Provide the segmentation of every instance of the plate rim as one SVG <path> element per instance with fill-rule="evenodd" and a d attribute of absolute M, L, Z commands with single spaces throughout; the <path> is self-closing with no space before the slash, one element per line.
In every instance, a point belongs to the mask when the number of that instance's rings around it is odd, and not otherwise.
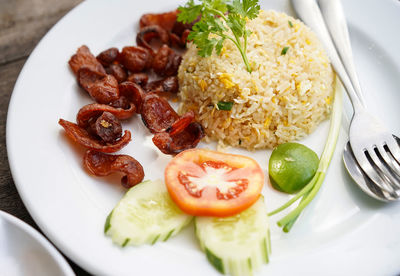
<path fill-rule="evenodd" d="M 28 224 L 22 220 L 4 211 L 0 210 L 0 219 L 2 219 L 8 223 L 21 230 L 27 235 L 39 243 L 42 248 L 43 248 L 62 271 L 67 276 L 71 276 L 75 275 L 72 269 L 68 263 L 58 250 L 42 235 L 38 231 Z"/>

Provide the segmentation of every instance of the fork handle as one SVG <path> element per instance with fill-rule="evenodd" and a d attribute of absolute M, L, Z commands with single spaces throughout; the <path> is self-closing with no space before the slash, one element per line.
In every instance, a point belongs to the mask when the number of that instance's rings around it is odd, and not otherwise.
<path fill-rule="evenodd" d="M 350 99 L 355 113 L 357 113 L 363 109 L 363 106 L 357 95 L 355 91 L 348 75 L 337 53 L 334 45 L 331 39 L 328 31 L 326 27 L 320 10 L 315 0 L 292 0 L 292 3 L 295 10 L 300 19 L 308 25 L 317 35 L 321 41 L 331 61 L 331 63 L 340 79 L 341 80 Z"/>
<path fill-rule="evenodd" d="M 324 20 L 332 38 L 342 62 L 353 85 L 353 87 L 363 106 L 365 106 L 362 90 L 358 78 L 355 67 L 347 25 L 345 16 L 342 5 L 340 0 L 318 0 L 318 1 Z"/>

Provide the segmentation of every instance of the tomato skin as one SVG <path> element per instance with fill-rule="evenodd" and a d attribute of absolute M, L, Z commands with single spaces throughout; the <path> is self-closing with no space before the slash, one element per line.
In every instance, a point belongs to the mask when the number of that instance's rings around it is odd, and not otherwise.
<path fill-rule="evenodd" d="M 264 184 L 264 175 L 262 170 L 256 161 L 250 158 L 245 156 L 223 153 L 202 149 L 191 149 L 182 152 L 175 156 L 166 167 L 165 172 L 165 181 L 167 189 L 172 199 L 185 213 L 196 216 L 208 216 L 223 217 L 235 215 L 246 209 L 258 200 Z M 193 175 L 205 174 L 200 165 L 208 162 L 206 161 L 213 161 L 222 162 L 235 169 L 231 174 L 239 178 L 248 180 L 246 189 L 241 192 L 235 198 L 225 199 L 217 199 L 216 189 L 208 186 L 202 190 L 201 196 L 197 197 L 190 194 L 185 186 L 179 179 L 179 174 L 183 172 Z"/>

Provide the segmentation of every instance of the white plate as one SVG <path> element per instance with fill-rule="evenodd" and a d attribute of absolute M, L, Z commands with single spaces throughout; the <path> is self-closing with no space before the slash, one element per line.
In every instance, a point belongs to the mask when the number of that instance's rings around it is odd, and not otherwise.
<path fill-rule="evenodd" d="M 87 44 L 95 54 L 112 46 L 120 47 L 134 43 L 139 18 L 143 13 L 168 11 L 178 7 L 176 1 L 149 0 L 145 1 L 111 1 L 85 1 L 61 20 L 43 39 L 32 54 L 21 73 L 12 96 L 8 115 L 7 130 L 7 140 L 9 159 L 14 179 L 23 200 L 32 216 L 43 231 L 66 255 L 85 269 L 94 274 L 124 275 L 218 275 L 198 247 L 191 226 L 166 243 L 158 243 L 154 246 L 119 248 L 103 235 L 103 227 L 106 216 L 123 194 L 123 189 L 108 182 L 118 180 L 91 177 L 81 169 L 82 148 L 76 146 L 65 137 L 64 132 L 57 122 L 60 117 L 74 122 L 78 109 L 90 101 L 89 97 L 78 88 L 76 81 L 67 64 L 68 60 L 80 45 Z M 400 273 L 400 204 L 383 204 L 370 199 L 356 188 L 345 171 L 342 162 L 342 150 L 347 137 L 348 120 L 344 117 L 342 131 L 335 154 L 325 182 L 317 197 L 307 208 L 290 233 L 285 234 L 275 226 L 276 217 L 272 218 L 273 255 L 270 264 L 263 266 L 258 275 L 291 275 L 295 274 L 334 275 L 342 274 L 389 275 Z M 400 110 L 397 106 L 400 101 L 400 41 L 398 33 L 400 7 L 398 1 L 392 0 L 343 0 L 348 19 L 356 63 L 370 110 L 383 120 L 394 133 L 400 134 Z M 139 118 L 135 117 L 126 123 L 125 127 L 133 130 L 133 141 L 121 152 L 131 154 L 144 165 L 147 180 L 162 177 L 164 167 L 171 157 L 159 153 L 151 142 L 147 131 Z M 315 132 L 302 142 L 317 151 L 321 151 L 327 134 L 328 122 L 324 122 Z M 288 197 L 273 190 L 266 184 L 265 191 L 268 209 L 271 210 L 286 201 Z M 294 14 L 287 0 L 266 0 L 261 3 L 264 9 L 272 8 Z M 254 157 L 265 170 L 269 151 L 251 152 L 232 150 Z M 347 101 L 347 117 L 352 113 Z"/>
<path fill-rule="evenodd" d="M 39 233 L 34 229 L 22 221 L 4 212 L 0 211 L 0 266 L 1 268 L 0 275 L 15 276 L 24 276 L 33 275 L 51 276 L 55 275 L 66 276 L 73 276 L 74 274 L 71 268 L 59 252 Z"/>

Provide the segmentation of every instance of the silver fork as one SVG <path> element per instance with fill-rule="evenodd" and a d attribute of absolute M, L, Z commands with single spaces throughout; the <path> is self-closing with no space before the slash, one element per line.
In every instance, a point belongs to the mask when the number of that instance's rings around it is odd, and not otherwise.
<path fill-rule="evenodd" d="M 310 27 L 314 30 L 324 45 L 328 55 L 335 70 L 342 82 L 352 103 L 354 112 L 349 131 L 349 137 L 351 146 L 355 157 L 360 167 L 376 185 L 383 190 L 391 194 L 398 194 L 400 191 L 400 166 L 397 160 L 400 160 L 400 148 L 394 136 L 382 126 L 380 122 L 365 110 L 363 103 L 360 99 L 362 94 L 361 89 L 357 82 L 357 78 L 354 69 L 352 73 L 352 79 L 356 81 L 354 87 L 338 55 L 327 30 L 319 8 L 315 0 L 292 0 L 294 8 L 299 17 Z M 354 88 L 356 86 L 357 93 Z"/>
<path fill-rule="evenodd" d="M 323 17 L 338 52 L 351 81 L 354 89 L 363 107 L 365 108 L 361 88 L 355 68 L 351 48 L 346 21 L 340 0 L 317 0 L 321 9 Z M 381 172 L 386 170 L 387 173 L 391 174 L 395 173 L 395 177 L 398 177 L 400 173 L 400 165 L 392 158 L 393 154 L 387 153 L 384 145 L 383 149 L 385 151 L 379 155 L 388 163 L 391 164 L 392 171 L 386 169 L 379 159 L 377 161 L 375 154 L 375 159 Z M 375 177 L 375 185 L 378 185 L 382 183 L 386 183 L 388 186 L 386 179 Z M 393 190 L 389 185 L 389 189 L 386 189 L 386 192 L 392 192 Z M 394 197 L 399 197 L 399 195 L 395 192 Z M 391 195 L 388 195 L 383 198 L 387 199 Z M 368 118 L 360 117 L 365 120 Z M 397 191 L 396 186 L 394 191 Z M 397 147 L 394 149 L 398 151 Z M 399 181 L 397 179 L 393 181 Z M 360 114 L 358 114 L 359 118 Z"/>

